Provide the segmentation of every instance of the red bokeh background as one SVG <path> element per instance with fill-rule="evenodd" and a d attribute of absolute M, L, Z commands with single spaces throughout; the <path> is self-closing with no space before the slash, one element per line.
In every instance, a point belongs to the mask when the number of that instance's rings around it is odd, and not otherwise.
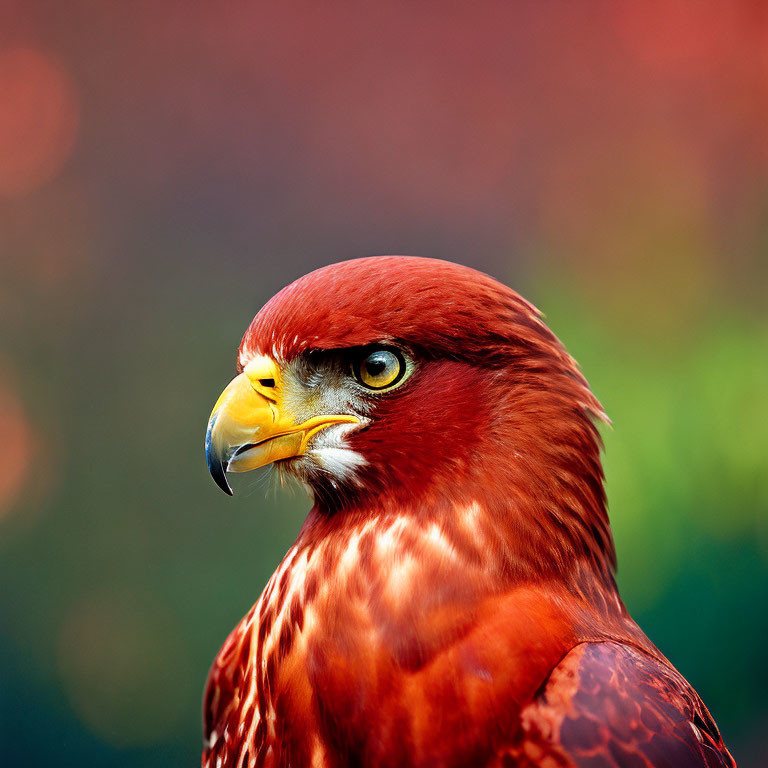
<path fill-rule="evenodd" d="M 453 259 L 490 272 L 538 302 L 577 357 L 615 421 L 607 440 L 608 485 L 624 594 L 641 622 L 706 696 L 743 766 L 762 765 L 766 757 L 763 657 L 768 585 L 768 418 L 764 396 L 768 338 L 768 3 L 750 0 L 427 3 L 186 3 L 11 0 L 0 5 L 0 575 L 7 587 L 0 603 L 0 651 L 11 680 L 0 694 L 0 733 L 13 761 L 31 765 L 57 762 L 63 747 L 77 764 L 162 765 L 197 759 L 199 690 L 216 647 L 259 591 L 300 522 L 305 502 L 266 500 L 258 488 L 226 519 L 200 464 L 201 425 L 231 367 L 234 347 L 256 308 L 286 282 L 319 265 L 354 256 L 393 251 Z"/>

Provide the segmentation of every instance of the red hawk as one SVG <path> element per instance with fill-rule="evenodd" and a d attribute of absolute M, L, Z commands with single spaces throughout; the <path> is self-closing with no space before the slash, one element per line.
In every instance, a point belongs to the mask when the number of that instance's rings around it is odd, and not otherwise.
<path fill-rule="evenodd" d="M 212 768 L 384 766 L 495 766 L 541 768 L 679 768 L 735 766 L 713 720 L 695 691 L 635 624 L 621 601 L 614 578 L 615 554 L 606 508 L 597 421 L 606 417 L 578 367 L 532 305 L 488 275 L 448 262 L 406 257 L 376 257 L 328 266 L 295 281 L 268 302 L 247 329 L 239 350 L 238 374 L 216 402 L 208 427 L 205 452 L 213 479 L 230 494 L 225 472 L 241 472 L 272 463 L 307 485 L 315 501 L 297 538 L 256 603 L 226 641 L 211 669 L 205 693 L 203 766 Z"/>

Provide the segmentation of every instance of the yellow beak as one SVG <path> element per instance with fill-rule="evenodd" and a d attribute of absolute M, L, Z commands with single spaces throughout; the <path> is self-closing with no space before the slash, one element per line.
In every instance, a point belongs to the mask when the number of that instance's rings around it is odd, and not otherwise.
<path fill-rule="evenodd" d="M 282 410 L 282 382 L 277 364 L 270 357 L 260 356 L 250 361 L 242 373 L 234 378 L 225 389 L 215 404 L 208 423 L 205 444 L 206 458 L 209 470 L 215 482 L 226 494 L 233 495 L 226 478 L 226 472 L 245 472 L 277 461 L 304 455 L 309 441 L 316 433 L 329 426 L 341 423 L 359 423 L 359 419 L 350 415 L 319 415 L 299 423 Z"/>

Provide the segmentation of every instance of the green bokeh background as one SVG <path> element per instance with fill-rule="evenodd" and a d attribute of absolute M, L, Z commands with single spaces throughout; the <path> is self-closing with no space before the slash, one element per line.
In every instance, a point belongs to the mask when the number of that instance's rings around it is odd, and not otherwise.
<path fill-rule="evenodd" d="M 274 489 L 265 473 L 238 478 L 234 499 L 224 498 L 207 476 L 202 453 L 203 430 L 213 401 L 232 375 L 240 336 L 259 306 L 286 283 L 313 268 L 346 258 L 390 251 L 451 259 L 489 272 L 533 300 L 579 362 L 614 423 L 604 431 L 607 484 L 623 597 L 639 623 L 704 696 L 742 767 L 768 763 L 765 647 L 768 634 L 768 77 L 768 19 L 757 2 L 669 7 L 666 3 L 495 4 L 434 9 L 406 4 L 280 8 L 77 3 L 36 2 L 3 11 L 0 40 L 0 129 L 0 191 L 0 632 L 0 736 L 7 765 L 150 766 L 194 764 L 200 759 L 200 696 L 208 666 L 230 629 L 252 604 L 298 530 L 309 504 L 301 494 Z"/>

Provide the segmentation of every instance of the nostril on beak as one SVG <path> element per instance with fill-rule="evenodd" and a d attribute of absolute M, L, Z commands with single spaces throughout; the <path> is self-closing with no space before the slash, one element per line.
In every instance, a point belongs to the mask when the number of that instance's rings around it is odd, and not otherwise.
<path fill-rule="evenodd" d="M 259 379 L 259 382 L 262 386 L 272 388 L 275 386 L 275 379 L 273 378 L 261 378 L 263 379 Z"/>

